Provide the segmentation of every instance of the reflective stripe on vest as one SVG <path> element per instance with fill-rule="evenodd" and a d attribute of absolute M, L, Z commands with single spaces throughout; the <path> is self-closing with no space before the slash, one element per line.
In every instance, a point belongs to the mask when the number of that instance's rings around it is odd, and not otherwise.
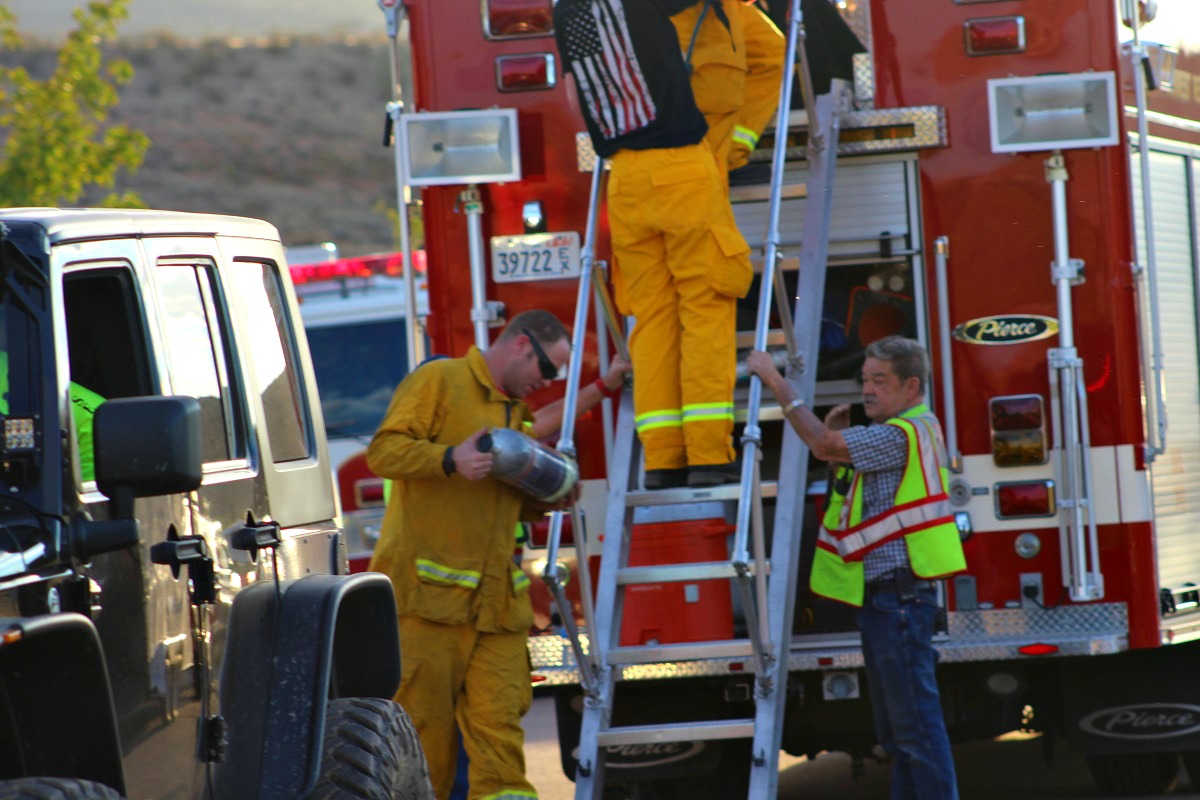
<path fill-rule="evenodd" d="M 537 800 L 538 796 L 536 792 L 525 790 L 509 789 L 496 793 L 485 796 L 480 800 Z"/>
<path fill-rule="evenodd" d="M 457 569 L 426 559 L 416 559 L 418 578 L 434 583 L 457 586 L 472 590 L 478 588 L 481 578 L 481 573 L 474 571 Z"/>
<path fill-rule="evenodd" d="M 855 474 L 844 494 L 832 490 L 820 531 L 811 574 L 811 586 L 815 593 L 856 606 L 863 604 L 864 574 L 861 559 L 871 550 L 900 535 L 904 536 L 910 563 L 915 574 L 923 578 L 939 578 L 966 568 L 961 542 L 946 493 L 947 472 L 941 465 L 945 460 L 940 425 L 923 403 L 886 422 L 901 428 L 908 444 L 908 457 L 892 508 L 873 518 L 862 521 L 863 485 L 862 476 Z M 836 477 L 844 480 L 851 470 L 840 467 Z"/>

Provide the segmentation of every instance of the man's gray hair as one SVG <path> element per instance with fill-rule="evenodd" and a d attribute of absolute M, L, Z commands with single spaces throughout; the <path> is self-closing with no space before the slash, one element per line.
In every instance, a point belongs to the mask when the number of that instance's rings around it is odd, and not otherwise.
<path fill-rule="evenodd" d="M 893 335 L 874 341 L 866 347 L 864 355 L 869 358 L 874 358 L 889 363 L 897 376 L 903 381 L 914 376 L 918 379 L 921 392 L 925 393 L 930 372 L 930 361 L 928 353 L 921 343 L 913 339 Z"/>

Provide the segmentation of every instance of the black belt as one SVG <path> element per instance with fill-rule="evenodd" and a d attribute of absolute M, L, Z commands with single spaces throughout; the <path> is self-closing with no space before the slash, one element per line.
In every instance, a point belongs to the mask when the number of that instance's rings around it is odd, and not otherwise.
<path fill-rule="evenodd" d="M 866 593 L 868 597 L 883 593 L 894 593 L 904 596 L 909 595 L 917 589 L 932 589 L 935 585 L 933 581 L 916 578 L 910 570 L 899 570 L 866 583 Z"/>

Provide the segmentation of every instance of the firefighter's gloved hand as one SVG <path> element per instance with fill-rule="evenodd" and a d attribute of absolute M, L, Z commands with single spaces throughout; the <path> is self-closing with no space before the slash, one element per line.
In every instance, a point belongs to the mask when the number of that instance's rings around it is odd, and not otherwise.
<path fill-rule="evenodd" d="M 477 451 L 476 441 L 489 430 L 485 427 L 474 433 L 461 443 L 454 447 L 452 456 L 455 466 L 455 472 L 467 480 L 473 481 L 481 479 L 489 475 L 494 459 L 493 453 Z"/>

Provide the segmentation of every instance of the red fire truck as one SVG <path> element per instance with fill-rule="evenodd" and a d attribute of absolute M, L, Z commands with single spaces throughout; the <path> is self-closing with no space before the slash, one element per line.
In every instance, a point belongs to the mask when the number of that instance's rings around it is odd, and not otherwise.
<path fill-rule="evenodd" d="M 1192 526 L 1200 516 L 1200 284 L 1200 53 L 1148 42 L 1121 19 L 1153 14 L 1153 4 L 1114 0 L 840 0 L 835 4 L 867 49 L 855 59 L 854 109 L 843 114 L 834 188 L 815 406 L 857 399 L 854 378 L 865 343 L 883 333 L 901 332 L 926 342 L 934 358 L 933 404 L 945 424 L 953 465 L 952 491 L 970 569 L 944 586 L 945 617 L 939 637 L 941 695 L 952 740 L 987 738 L 1020 728 L 1065 738 L 1087 755 L 1098 785 L 1113 792 L 1167 791 L 1184 765 L 1200 781 L 1200 536 Z M 420 194 L 429 267 L 429 332 L 434 352 L 458 355 L 521 310 L 541 306 L 572 320 L 591 177 L 579 164 L 582 119 L 554 45 L 550 0 L 405 0 L 413 63 L 413 123 L 428 114 L 429 128 L 398 129 L 408 157 L 437 159 L 405 168 Z M 790 651 L 783 749 L 796 755 L 836 749 L 866 756 L 875 744 L 852 614 L 812 597 L 801 572 Z M 698 663 L 641 665 L 624 671 L 617 711 L 636 721 L 643 709 L 665 714 L 745 706 L 753 692 L 749 659 L 727 658 Z M 660 796 L 710 796 L 749 756 L 735 741 L 609 749 L 608 779 L 657 786 Z M 557 698 L 564 770 L 572 776 L 582 703 L 576 662 L 544 600 L 531 646 L 535 671 Z M 642 629 L 627 631 L 635 639 L 696 635 L 676 628 L 739 612 L 727 595 L 701 584 L 626 602 Z M 588 520 L 603 530 L 607 411 L 581 418 L 576 435 Z M 452 143 L 460 109 L 493 117 L 495 162 L 488 167 L 422 141 L 431 128 Z M 799 239 L 805 166 L 802 146 L 787 149 L 782 226 L 784 283 L 795 286 L 787 251 Z M 766 211 L 760 186 L 732 190 L 738 222 L 752 246 L 762 245 Z M 601 326 L 590 319 L 582 379 L 595 378 L 609 344 Z M 707 523 L 677 524 L 685 548 L 721 529 L 706 506 L 692 516 Z M 820 483 L 814 480 L 805 528 L 811 554 Z M 1190 7 L 1190 0 L 1160 0 L 1163 17 Z M 597 258 L 609 258 L 601 213 Z"/>

